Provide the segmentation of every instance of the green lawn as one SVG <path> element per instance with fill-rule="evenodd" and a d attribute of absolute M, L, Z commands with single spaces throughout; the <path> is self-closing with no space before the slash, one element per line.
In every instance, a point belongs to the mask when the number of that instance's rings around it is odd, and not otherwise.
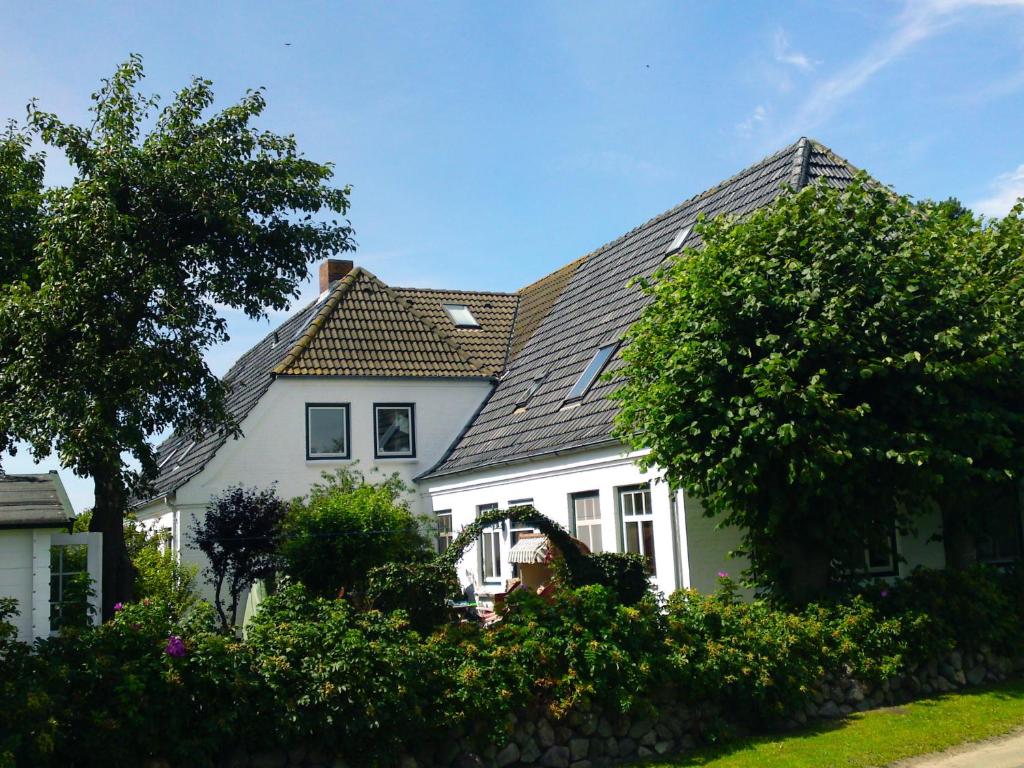
<path fill-rule="evenodd" d="M 701 750 L 673 759 L 646 762 L 644 768 L 700 766 L 708 768 L 786 768 L 840 766 L 846 768 L 882 766 L 900 759 L 943 750 L 962 743 L 990 738 L 1024 727 L 1024 682 L 1015 682 L 961 694 L 924 700 L 903 706 L 853 715 L 843 720 L 825 723 L 785 736 L 749 738 Z"/>

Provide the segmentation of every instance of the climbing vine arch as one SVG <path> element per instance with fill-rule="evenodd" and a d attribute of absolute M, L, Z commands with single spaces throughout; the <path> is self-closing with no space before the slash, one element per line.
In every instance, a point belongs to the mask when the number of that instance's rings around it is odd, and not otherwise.
<path fill-rule="evenodd" d="M 477 540 L 485 529 L 507 520 L 515 523 L 528 524 L 538 529 L 560 553 L 563 557 L 572 583 L 582 583 L 585 579 L 587 555 L 580 551 L 578 543 L 564 527 L 538 511 L 531 505 L 522 505 L 504 509 L 496 509 L 483 512 L 470 524 L 463 528 L 449 546 L 438 558 L 438 564 L 455 567 L 462 558 L 466 549 Z"/>

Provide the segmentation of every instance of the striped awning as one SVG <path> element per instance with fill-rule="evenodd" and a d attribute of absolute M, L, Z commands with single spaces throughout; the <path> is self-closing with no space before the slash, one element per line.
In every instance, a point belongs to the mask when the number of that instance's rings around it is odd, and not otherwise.
<path fill-rule="evenodd" d="M 545 536 L 528 537 L 524 536 L 518 540 L 510 550 L 508 559 L 510 563 L 519 564 L 532 564 L 545 562 L 547 553 L 548 540 Z"/>

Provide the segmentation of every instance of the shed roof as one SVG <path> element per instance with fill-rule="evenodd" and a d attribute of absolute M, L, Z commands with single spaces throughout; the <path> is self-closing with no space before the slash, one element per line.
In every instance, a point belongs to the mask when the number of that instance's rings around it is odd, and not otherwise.
<path fill-rule="evenodd" d="M 73 515 L 72 509 L 59 475 L 55 472 L 36 474 L 20 474 L 16 475 L 0 474 L 0 529 L 19 528 L 67 528 Z"/>

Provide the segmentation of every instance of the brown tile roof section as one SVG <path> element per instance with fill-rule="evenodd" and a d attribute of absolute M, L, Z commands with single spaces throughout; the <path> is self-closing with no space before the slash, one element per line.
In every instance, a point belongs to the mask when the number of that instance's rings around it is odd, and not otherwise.
<path fill-rule="evenodd" d="M 356 268 L 336 284 L 291 350 L 274 369 L 274 375 L 336 376 L 437 377 L 491 378 L 498 375 L 502 369 L 517 298 L 511 295 L 391 288 L 365 269 Z M 456 329 L 440 304 L 455 295 L 472 310 L 482 328 L 469 330 Z"/>
<path fill-rule="evenodd" d="M 393 288 L 394 292 L 411 306 L 414 312 L 433 325 L 441 336 L 465 352 L 485 370 L 494 376 L 500 375 L 505 366 L 511 329 L 516 319 L 518 299 L 516 294 L 435 289 L 405 288 Z M 462 304 L 467 306 L 480 324 L 480 328 L 467 328 L 455 326 L 443 308 L 442 304 Z"/>

